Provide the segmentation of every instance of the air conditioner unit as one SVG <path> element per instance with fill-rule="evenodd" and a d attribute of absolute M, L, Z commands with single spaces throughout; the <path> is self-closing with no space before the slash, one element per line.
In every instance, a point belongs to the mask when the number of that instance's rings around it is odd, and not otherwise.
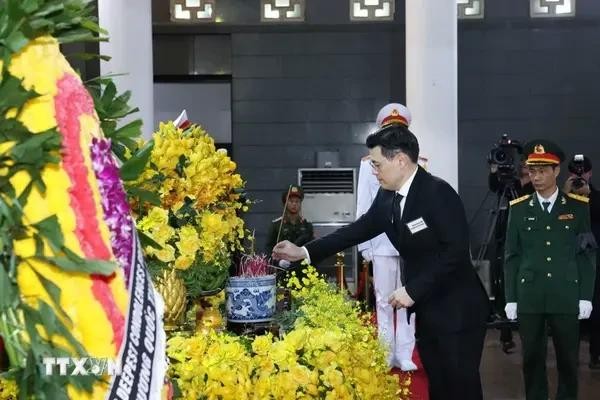
<path fill-rule="evenodd" d="M 303 216 L 313 223 L 318 222 L 351 222 L 355 220 L 356 204 L 356 170 L 353 168 L 309 168 L 298 170 L 298 183 L 304 189 Z"/>
<path fill-rule="evenodd" d="M 354 221 L 356 213 L 356 170 L 352 168 L 306 168 L 298 170 L 298 184 L 304 189 L 304 198 L 302 206 L 302 211 L 304 218 L 313 223 L 314 231 L 316 237 L 324 236 Z M 358 258 L 356 246 L 345 250 L 344 263 L 346 267 L 345 274 L 349 290 L 355 290 L 357 282 Z M 317 265 L 317 269 L 332 279 L 336 278 L 335 255 L 322 261 Z"/>

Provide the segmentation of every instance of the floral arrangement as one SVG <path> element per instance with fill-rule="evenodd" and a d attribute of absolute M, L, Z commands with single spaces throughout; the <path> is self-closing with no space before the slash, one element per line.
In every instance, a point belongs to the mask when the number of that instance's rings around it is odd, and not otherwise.
<path fill-rule="evenodd" d="M 44 374 L 42 357 L 78 357 L 117 358 L 123 341 L 129 296 L 126 283 L 133 227 L 116 163 L 110 154 L 111 142 L 102 137 L 105 121 L 112 127 L 106 131 L 116 140 L 111 143 L 119 147 L 123 137 L 133 137 L 140 121 L 118 128 L 119 118 L 133 111 L 127 104 L 128 92 L 117 96 L 115 85 L 106 80 L 96 86 L 96 93 L 90 93 L 60 51 L 60 44 L 85 40 L 100 40 L 101 29 L 96 24 L 90 0 L 40 0 L 29 2 L 7 0 L 0 2 L 0 36 L 0 116 L 0 310 L 0 331 L 9 361 L 9 370 L 0 374 L 0 399 L 22 398 L 49 399 L 105 399 L 110 378 L 91 375 L 78 376 Z M 96 95 L 102 96 L 106 109 L 97 108 Z"/>
<path fill-rule="evenodd" d="M 59 44 L 73 38 L 94 40 L 98 29 L 90 15 L 87 1 L 71 1 L 68 6 L 49 1 L 31 3 L 10 0 L 0 3 L 0 14 L 10 16 L 0 21 L 1 66 L 0 97 L 4 99 L 0 107 L 0 199 L 3 206 L 0 212 L 0 329 L 9 359 L 10 369 L 6 376 L 16 381 L 22 397 L 63 399 L 102 395 L 107 386 L 95 377 L 44 376 L 39 368 L 43 356 L 76 356 L 117 357 L 121 343 L 128 296 L 122 273 L 114 261 L 111 245 L 107 240 L 109 231 L 98 203 L 97 181 L 91 168 L 89 142 L 92 137 L 101 135 L 93 101 L 77 75 L 60 52 Z"/>
<path fill-rule="evenodd" d="M 243 196 L 244 183 L 240 175 L 235 173 L 236 165 L 227 155 L 226 151 L 215 147 L 214 141 L 200 126 L 192 125 L 186 129 L 177 128 L 173 123 L 162 123 L 154 136 L 149 161 L 136 184 L 136 190 L 158 195 L 155 204 L 135 196 L 132 201 L 138 229 L 155 243 L 144 246 L 149 259 L 149 267 L 155 277 L 166 268 L 174 267 L 178 270 L 185 283 L 188 296 L 194 297 L 204 292 L 222 288 L 228 276 L 233 252 L 241 249 L 241 242 L 245 235 L 244 224 L 240 214 L 248 210 L 248 203 Z"/>
<path fill-rule="evenodd" d="M 169 373 L 180 393 L 180 398 L 291 399 L 404 399 L 409 398 L 409 381 L 400 383 L 397 376 L 391 375 L 385 361 L 385 353 L 376 336 L 373 326 L 367 322 L 368 316 L 362 316 L 357 303 L 348 301 L 342 294 L 318 276 L 314 268 L 309 267 L 305 278 L 300 281 L 295 275 L 289 281 L 295 306 L 294 314 L 296 318 L 288 332 L 281 338 L 276 338 L 269 334 L 251 338 L 215 332 L 188 337 L 176 335 L 168 341 L 167 353 L 172 361 Z"/>

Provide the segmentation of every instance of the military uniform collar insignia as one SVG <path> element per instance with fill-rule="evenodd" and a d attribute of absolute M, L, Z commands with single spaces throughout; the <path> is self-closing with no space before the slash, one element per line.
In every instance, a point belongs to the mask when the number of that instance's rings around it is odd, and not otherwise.
<path fill-rule="evenodd" d="M 561 204 L 564 205 L 566 204 L 566 198 L 563 196 L 561 196 Z"/>
<path fill-rule="evenodd" d="M 532 196 L 531 200 L 529 202 L 529 206 L 532 207 L 534 206 L 535 198 L 535 196 Z"/>

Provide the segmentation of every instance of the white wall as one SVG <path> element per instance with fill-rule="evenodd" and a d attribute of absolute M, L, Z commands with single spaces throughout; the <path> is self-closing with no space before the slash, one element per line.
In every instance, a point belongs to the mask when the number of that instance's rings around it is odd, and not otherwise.
<path fill-rule="evenodd" d="M 455 1 L 440 1 L 406 0 L 406 71 L 407 105 L 412 114 L 411 130 L 417 135 L 421 149 L 421 155 L 429 159 L 428 171 L 448 181 L 454 188 L 458 190 L 457 92 L 457 6 Z"/>
<path fill-rule="evenodd" d="M 107 30 L 111 41 L 100 43 L 100 53 L 113 58 L 108 62 L 101 62 L 101 75 L 116 74 L 127 74 L 114 78 L 120 92 L 129 90 L 133 93 L 129 104 L 140 109 L 139 113 L 133 114 L 132 119 L 142 118 L 144 136 L 149 137 L 153 130 L 153 76 L 151 0 L 98 0 L 99 25 Z"/>
<path fill-rule="evenodd" d="M 191 123 L 199 123 L 217 143 L 231 143 L 232 139 L 231 128 L 231 84 L 227 82 L 223 83 L 199 83 L 188 82 L 184 83 L 154 83 L 154 107 L 155 111 L 154 118 L 154 123 L 157 128 L 159 121 L 165 122 L 175 120 L 184 108 Z"/>

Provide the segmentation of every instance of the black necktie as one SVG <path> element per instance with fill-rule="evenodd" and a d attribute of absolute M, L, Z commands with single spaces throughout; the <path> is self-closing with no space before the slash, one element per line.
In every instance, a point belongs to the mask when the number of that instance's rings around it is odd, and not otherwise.
<path fill-rule="evenodd" d="M 393 199 L 392 210 L 392 222 L 397 231 L 400 225 L 401 215 L 401 200 L 403 199 L 403 195 L 400 194 L 396 192 Z"/>
<path fill-rule="evenodd" d="M 544 211 L 548 213 L 550 212 L 549 209 L 549 205 L 550 207 L 551 202 L 547 201 L 543 201 L 545 202 L 542 202 L 543 208 Z"/>

